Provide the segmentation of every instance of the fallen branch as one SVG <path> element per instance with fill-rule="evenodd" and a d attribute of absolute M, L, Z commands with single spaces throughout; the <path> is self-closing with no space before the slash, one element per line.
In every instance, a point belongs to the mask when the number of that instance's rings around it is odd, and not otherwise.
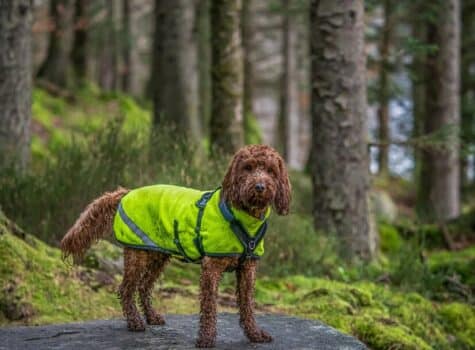
<path fill-rule="evenodd" d="M 72 103 L 76 102 L 76 98 L 75 95 L 68 91 L 60 87 L 53 83 L 43 79 L 38 79 L 35 81 L 35 85 L 45 90 L 52 95 L 58 97 L 66 99 L 68 102 Z"/>

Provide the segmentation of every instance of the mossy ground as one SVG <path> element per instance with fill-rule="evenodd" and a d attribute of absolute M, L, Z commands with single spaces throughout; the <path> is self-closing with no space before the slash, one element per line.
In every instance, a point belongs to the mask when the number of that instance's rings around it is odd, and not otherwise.
<path fill-rule="evenodd" d="M 475 308 L 466 304 L 452 303 L 442 304 L 431 301 L 416 293 L 402 293 L 390 288 L 367 282 L 348 284 L 323 279 L 296 276 L 279 280 L 263 279 L 258 282 L 257 300 L 270 304 L 274 304 L 289 313 L 312 319 L 318 319 L 344 332 L 354 335 L 374 349 L 469 349 L 475 345 L 474 332 Z M 446 317 L 446 312 L 455 318 L 449 321 L 450 317 Z M 467 320 L 463 325 L 460 321 L 461 318 Z"/>
<path fill-rule="evenodd" d="M 24 240 L 6 231 L 0 235 L 0 324 L 11 323 L 43 324 L 109 317 L 115 317 L 120 315 L 118 301 L 113 295 L 113 287 L 94 288 L 93 284 L 85 281 L 94 279 L 97 272 L 87 270 L 83 268 L 68 268 L 62 261 L 58 250 L 51 247 L 28 234 Z"/>
<path fill-rule="evenodd" d="M 440 251 L 432 252 L 428 261 L 429 262 L 429 266 L 433 271 L 442 272 L 448 275 L 457 275 L 470 287 L 475 290 L 475 246 L 472 246 L 459 251 Z"/>
<path fill-rule="evenodd" d="M 318 319 L 346 333 L 354 335 L 374 349 L 469 349 L 475 347 L 475 307 L 460 303 L 440 303 L 429 300 L 416 293 L 401 293 L 389 287 L 368 282 L 346 283 L 325 279 L 300 276 L 290 276 L 283 278 L 260 277 L 257 282 L 256 289 L 257 308 L 259 312 L 285 313 L 311 319 Z M 86 267 L 72 267 L 62 261 L 58 250 L 47 245 L 29 235 L 21 238 L 9 232 L 4 226 L 0 235 L 0 291 L 0 324 L 43 324 L 118 317 L 122 316 L 115 292 L 121 277 Z M 198 286 L 199 266 L 173 262 L 157 285 L 154 296 L 155 305 L 165 313 L 197 313 L 199 308 L 198 299 Z M 236 312 L 234 292 L 234 276 L 227 273 L 221 286 L 219 304 L 220 311 Z M 110 257 L 113 261 L 120 256 L 120 248 L 103 241 L 95 252 L 103 259 Z"/>

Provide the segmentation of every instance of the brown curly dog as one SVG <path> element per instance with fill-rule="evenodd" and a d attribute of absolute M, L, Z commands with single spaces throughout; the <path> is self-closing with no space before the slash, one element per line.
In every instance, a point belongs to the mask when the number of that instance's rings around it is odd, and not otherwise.
<path fill-rule="evenodd" d="M 271 147 L 263 145 L 251 145 L 240 149 L 234 156 L 222 183 L 221 198 L 232 207 L 241 210 L 255 218 L 262 218 L 272 205 L 280 216 L 288 214 L 291 195 L 291 188 L 286 167 L 280 155 Z M 254 287 L 258 260 L 254 258 L 203 256 L 200 262 L 202 267 L 200 281 L 200 327 L 196 347 L 214 347 L 216 337 L 217 303 L 218 284 L 224 271 L 235 271 L 237 280 L 236 293 L 240 316 L 240 324 L 245 334 L 251 342 L 270 342 L 273 338 L 258 326 L 254 317 Z M 118 292 L 129 330 L 134 331 L 145 331 L 145 325 L 137 309 L 134 297 L 138 293 L 141 306 L 147 323 L 151 325 L 161 325 L 165 322 L 163 317 L 152 308 L 151 293 L 154 284 L 172 255 L 161 252 L 124 247 L 124 276 Z M 88 206 L 60 243 L 65 257 L 72 256 L 80 258 L 91 245 L 111 232 L 113 221 L 122 198 L 130 191 L 126 189 L 120 188 L 113 192 L 106 193 Z"/>

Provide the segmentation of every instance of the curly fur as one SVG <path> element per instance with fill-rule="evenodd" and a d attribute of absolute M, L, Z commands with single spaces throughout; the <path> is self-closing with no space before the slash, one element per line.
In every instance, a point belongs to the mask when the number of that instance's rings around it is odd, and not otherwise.
<path fill-rule="evenodd" d="M 101 239 L 111 231 L 114 216 L 118 205 L 121 199 L 129 190 L 119 187 L 115 192 L 107 192 L 89 204 L 61 241 L 60 246 L 63 253 L 63 259 L 71 255 L 76 259 L 81 258 L 88 249 L 96 242 Z"/>
<path fill-rule="evenodd" d="M 289 211 L 291 196 L 291 187 L 284 162 L 278 153 L 267 145 L 252 145 L 240 149 L 233 157 L 222 184 L 222 195 L 232 206 L 246 211 L 256 217 L 261 217 L 269 206 L 273 206 L 279 215 L 286 215 Z M 268 333 L 258 327 L 254 317 L 254 287 L 258 260 L 247 259 L 241 265 L 236 257 L 203 257 L 200 281 L 200 327 L 196 346 L 201 348 L 214 347 L 216 338 L 217 303 L 218 285 L 223 273 L 235 270 L 237 283 L 236 292 L 240 316 L 240 324 L 245 334 L 251 342 L 268 342 L 273 339 Z M 124 275 L 118 293 L 129 331 L 145 331 L 145 322 L 141 317 L 134 300 L 137 293 L 147 323 L 153 325 L 161 325 L 165 323 L 163 316 L 154 310 L 151 303 L 151 294 L 154 283 L 163 271 L 170 258 L 168 254 L 136 249 L 124 248 Z M 118 204 L 128 190 L 120 187 L 117 191 L 107 193 L 90 203 L 60 243 L 64 257 L 80 258 L 93 243 L 104 237 L 110 232 Z"/>
<path fill-rule="evenodd" d="M 288 214 L 291 197 L 291 188 L 285 164 L 278 152 L 268 146 L 262 145 L 252 145 L 240 149 L 234 156 L 229 166 L 222 185 L 224 198 L 235 207 L 244 210 L 256 216 L 266 210 L 269 204 L 272 203 L 279 216 Z M 255 187 L 258 183 L 264 185 L 264 192 L 256 192 Z"/>

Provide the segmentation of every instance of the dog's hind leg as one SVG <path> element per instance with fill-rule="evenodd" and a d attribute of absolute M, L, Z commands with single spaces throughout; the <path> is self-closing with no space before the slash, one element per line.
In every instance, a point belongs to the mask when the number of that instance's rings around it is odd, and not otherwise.
<path fill-rule="evenodd" d="M 155 282 L 163 271 L 171 256 L 161 253 L 153 252 L 149 252 L 149 262 L 146 267 L 146 271 L 138 287 L 140 301 L 147 323 L 151 325 L 162 325 L 166 323 L 163 316 L 156 312 L 153 308 L 151 300 L 151 295 L 153 288 Z"/>
<path fill-rule="evenodd" d="M 128 248 L 124 248 L 124 276 L 118 292 L 125 318 L 126 317 L 128 329 L 131 331 L 145 331 L 145 325 L 137 309 L 134 297 L 140 282 L 148 264 L 149 260 L 148 252 L 140 250 Z"/>

